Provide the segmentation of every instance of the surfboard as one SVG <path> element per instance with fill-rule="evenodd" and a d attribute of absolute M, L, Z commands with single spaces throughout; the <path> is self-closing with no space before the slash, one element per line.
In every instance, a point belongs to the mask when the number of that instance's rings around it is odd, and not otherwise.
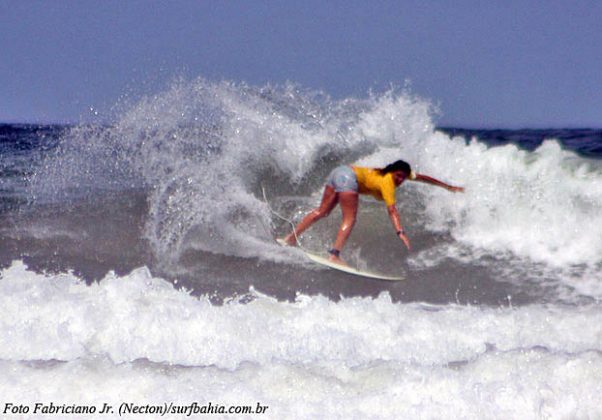
<path fill-rule="evenodd" d="M 389 276 L 368 271 L 360 270 L 356 268 L 332 262 L 325 257 L 320 255 L 309 252 L 303 249 L 300 250 L 305 254 L 305 256 L 313 262 L 324 266 L 350 274 L 367 278 L 386 281 L 400 281 L 405 279 L 400 276 Z M 289 246 L 280 238 L 275 240 L 282 246 Z"/>

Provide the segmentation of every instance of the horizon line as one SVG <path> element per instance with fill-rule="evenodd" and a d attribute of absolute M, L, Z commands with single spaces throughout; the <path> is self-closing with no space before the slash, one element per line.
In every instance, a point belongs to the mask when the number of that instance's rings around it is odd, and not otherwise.
<path fill-rule="evenodd" d="M 493 131 L 497 130 L 516 131 L 524 131 L 531 130 L 535 131 L 550 130 L 602 130 L 602 126 L 598 127 L 592 126 L 563 125 L 551 126 L 542 126 L 538 125 L 530 126 L 519 126 L 515 127 L 507 126 L 494 126 L 488 125 L 480 126 L 468 124 L 466 125 L 460 125 L 443 124 L 439 125 L 434 125 L 434 130 L 458 129 L 470 131 Z M 103 123 L 85 122 L 81 121 L 77 122 L 57 121 L 25 121 L 0 121 L 0 125 L 26 125 L 49 126 L 67 126 L 90 125 L 111 125 L 111 123 Z"/>

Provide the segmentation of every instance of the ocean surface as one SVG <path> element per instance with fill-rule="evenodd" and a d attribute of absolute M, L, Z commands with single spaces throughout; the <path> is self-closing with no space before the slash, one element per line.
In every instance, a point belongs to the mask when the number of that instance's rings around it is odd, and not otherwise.
<path fill-rule="evenodd" d="M 602 129 L 490 130 L 438 127 L 430 101 L 396 90 L 361 98 L 336 99 L 292 85 L 258 87 L 199 79 L 177 82 L 160 92 L 120 106 L 112 123 L 69 125 L 1 124 L 0 131 L 0 414 L 4 418 L 34 415 L 35 403 L 95 407 L 98 411 L 84 418 L 117 418 L 121 405 L 184 406 L 198 405 L 268 407 L 263 414 L 239 415 L 254 418 L 462 418 L 477 419 L 602 418 Z M 408 181 L 397 192 L 398 208 L 413 248 L 409 253 L 395 234 L 382 202 L 362 197 L 356 226 L 342 255 L 352 265 L 406 278 L 394 283 L 364 279 L 314 265 L 297 249 L 280 247 L 273 242 L 319 203 L 327 173 L 340 164 L 383 166 L 397 159 L 407 160 L 416 171 L 467 188 L 463 195 Z M 331 246 L 341 217 L 337 209 L 301 236 L 304 247 L 321 253 Z M 77 418 L 65 410 L 47 418 Z M 188 418 L 169 409 L 164 418 Z M 128 414 L 123 418 L 156 418 L 147 414 Z M 101 415 L 103 404 L 111 405 L 114 411 Z"/>

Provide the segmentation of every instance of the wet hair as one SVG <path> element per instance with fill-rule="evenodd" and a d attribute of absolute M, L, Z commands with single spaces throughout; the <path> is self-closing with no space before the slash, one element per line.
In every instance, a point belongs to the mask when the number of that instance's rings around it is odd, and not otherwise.
<path fill-rule="evenodd" d="M 404 173 L 408 178 L 412 172 L 411 166 L 406 162 L 402 160 L 398 160 L 378 170 L 382 176 L 388 173 L 400 171 Z"/>

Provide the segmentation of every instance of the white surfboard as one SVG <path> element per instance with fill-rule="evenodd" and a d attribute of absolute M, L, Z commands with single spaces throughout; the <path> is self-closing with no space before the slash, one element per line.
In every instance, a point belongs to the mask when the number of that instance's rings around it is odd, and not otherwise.
<path fill-rule="evenodd" d="M 308 252 L 302 249 L 303 253 L 312 261 L 318 264 L 341 271 L 347 273 L 363 277 L 387 281 L 400 281 L 405 279 L 399 276 L 389 276 L 371 272 L 361 270 L 348 266 L 336 263 L 330 261 L 326 258 L 322 256 Z M 278 243 L 283 246 L 289 246 L 281 239 L 277 239 Z"/>

